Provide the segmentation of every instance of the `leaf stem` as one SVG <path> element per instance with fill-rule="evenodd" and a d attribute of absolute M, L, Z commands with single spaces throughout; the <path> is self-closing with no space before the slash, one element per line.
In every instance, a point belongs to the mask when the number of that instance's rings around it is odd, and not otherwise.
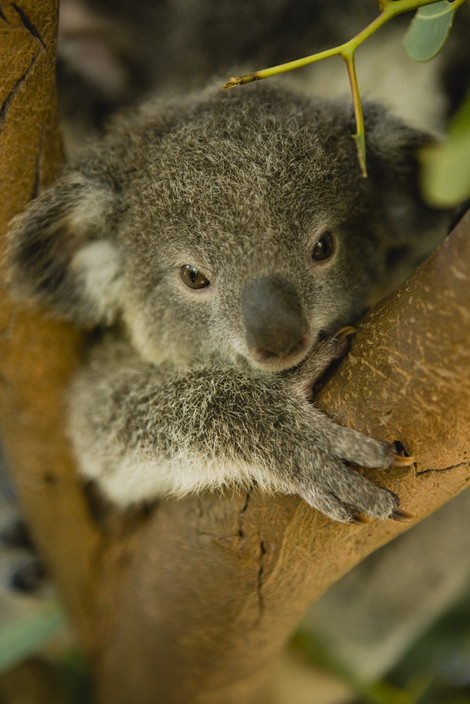
<path fill-rule="evenodd" d="M 342 52 L 341 56 L 346 63 L 351 87 L 356 123 L 356 133 L 351 137 L 355 140 L 361 172 L 364 178 L 367 177 L 365 134 L 364 121 L 356 69 L 354 51 Z"/>
<path fill-rule="evenodd" d="M 370 36 L 374 33 L 384 24 L 397 15 L 437 2 L 439 0 L 379 0 L 379 5 L 382 9 L 381 13 L 368 25 L 355 36 L 346 42 L 336 47 L 299 59 L 288 62 L 272 67 L 236 77 L 231 78 L 224 85 L 225 90 L 234 86 L 266 78 L 303 67 L 336 55 L 342 55 L 355 50 Z M 467 0 L 453 0 L 456 6 L 461 4 Z"/>
<path fill-rule="evenodd" d="M 225 89 L 270 77 L 315 63 L 338 54 L 346 63 L 350 82 L 356 122 L 356 132 L 353 136 L 356 143 L 362 176 L 367 177 L 366 162 L 365 133 L 362 107 L 355 65 L 355 58 L 354 53 L 359 46 L 383 25 L 393 18 L 401 14 L 418 9 L 421 7 L 433 4 L 439 0 L 375 0 L 381 13 L 368 25 L 356 35 L 344 43 L 330 49 L 299 59 L 288 62 L 269 68 L 231 78 L 223 85 Z M 467 0 L 455 0 L 452 4 L 455 10 Z"/>

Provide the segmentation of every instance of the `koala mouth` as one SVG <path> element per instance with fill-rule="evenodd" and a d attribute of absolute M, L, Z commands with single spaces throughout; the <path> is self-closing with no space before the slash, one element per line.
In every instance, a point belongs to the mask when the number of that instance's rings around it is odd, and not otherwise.
<path fill-rule="evenodd" d="M 273 351 L 260 347 L 255 347 L 250 350 L 251 357 L 258 368 L 274 372 L 281 371 L 297 365 L 303 359 L 310 348 L 311 344 L 311 336 L 306 333 L 298 342 L 283 353 L 279 353 L 279 351 Z"/>

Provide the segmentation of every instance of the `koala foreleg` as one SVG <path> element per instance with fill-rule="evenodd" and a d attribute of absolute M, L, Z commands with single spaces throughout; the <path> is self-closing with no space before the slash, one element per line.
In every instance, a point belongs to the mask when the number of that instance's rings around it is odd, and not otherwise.
<path fill-rule="evenodd" d="M 343 460 L 367 467 L 386 467 L 402 463 L 392 446 L 337 424 L 298 394 L 291 391 L 292 380 L 279 375 L 269 375 L 238 367 L 215 365 L 179 371 L 145 362 L 124 343 L 114 342 L 99 348 L 73 385 L 71 399 L 71 434 L 84 475 L 97 481 L 106 495 L 117 504 L 122 506 L 163 496 L 178 496 L 226 486 L 248 486 L 255 480 L 261 489 L 299 495 L 310 504 L 336 520 L 348 522 L 363 513 L 380 518 L 404 516 L 398 510 L 399 500 L 394 494 L 373 484 L 345 465 Z"/>

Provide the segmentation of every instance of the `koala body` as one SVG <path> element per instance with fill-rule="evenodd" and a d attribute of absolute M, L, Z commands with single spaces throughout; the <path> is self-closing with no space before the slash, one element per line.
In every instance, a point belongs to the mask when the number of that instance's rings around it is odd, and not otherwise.
<path fill-rule="evenodd" d="M 362 512 L 379 518 L 400 517 L 398 497 L 368 481 L 344 464 L 350 462 L 371 468 L 403 463 L 390 445 L 334 423 L 310 402 L 311 386 L 333 360 L 345 353 L 345 336 L 332 337 L 340 327 L 350 323 L 363 311 L 372 288 L 392 273 L 398 250 L 411 265 L 444 236 L 444 219 L 422 205 L 417 192 L 415 149 L 428 139 L 372 104 L 365 108 L 369 178 L 361 178 L 353 139 L 354 119 L 350 102 L 315 100 L 281 86 L 257 84 L 226 93 L 212 87 L 199 95 L 166 101 L 150 101 L 118 118 L 103 139 L 75 157 L 55 186 L 36 199 L 12 226 L 9 254 L 12 286 L 21 296 L 50 305 L 56 314 L 84 325 L 105 329 L 70 390 L 70 432 L 83 476 L 94 479 L 109 498 L 122 507 L 163 496 L 177 496 L 225 486 L 249 486 L 254 480 L 262 490 L 295 494 L 337 521 L 352 521 Z"/>

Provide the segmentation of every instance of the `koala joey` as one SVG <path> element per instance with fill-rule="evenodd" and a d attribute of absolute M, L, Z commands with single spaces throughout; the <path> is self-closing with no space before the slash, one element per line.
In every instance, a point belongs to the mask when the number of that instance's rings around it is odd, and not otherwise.
<path fill-rule="evenodd" d="M 76 156 L 55 185 L 40 196 L 12 224 L 9 248 L 10 284 L 19 295 L 50 306 L 56 315 L 103 330 L 69 391 L 69 430 L 83 476 L 97 482 L 105 496 L 121 507 L 165 496 L 178 496 L 226 486 L 249 487 L 254 481 L 261 490 L 297 495 L 333 519 L 345 522 L 359 520 L 360 514 L 404 519 L 397 496 L 364 478 L 348 466 L 389 467 L 411 461 L 397 455 L 394 446 L 335 423 L 311 403 L 311 386 L 333 360 L 345 353 L 345 333 L 333 337 L 339 328 L 352 322 L 364 308 L 371 288 L 391 274 L 398 249 L 412 262 L 443 237 L 443 219 L 420 202 L 416 182 L 415 150 L 429 137 L 400 122 L 372 103 L 365 107 L 369 178 L 361 178 L 353 140 L 354 116 L 349 102 L 310 98 L 278 84 L 257 84 L 227 92 L 211 87 L 196 96 L 149 101 L 117 118 L 103 139 Z"/>

